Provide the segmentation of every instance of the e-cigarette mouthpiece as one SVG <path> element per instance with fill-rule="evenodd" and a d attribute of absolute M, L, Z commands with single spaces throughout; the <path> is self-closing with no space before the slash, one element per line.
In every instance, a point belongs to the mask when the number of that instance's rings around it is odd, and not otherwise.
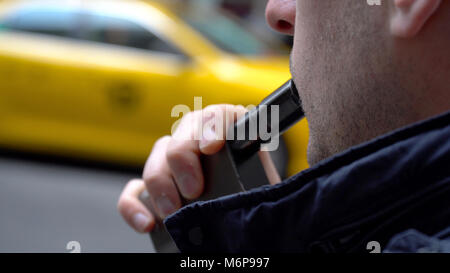
<path fill-rule="evenodd" d="M 252 155 L 259 150 L 262 144 L 269 141 L 272 138 L 280 135 L 305 116 L 304 114 L 298 92 L 292 79 L 291 79 L 267 97 L 257 106 L 245 114 L 243 118 L 239 119 L 235 124 L 233 133 L 235 137 L 227 142 L 233 151 L 242 155 Z M 274 113 L 278 115 L 277 120 L 277 128 L 272 128 L 271 126 Z M 261 132 L 270 132 L 270 138 L 261 138 Z M 272 111 L 272 107 L 277 107 L 277 111 Z"/>

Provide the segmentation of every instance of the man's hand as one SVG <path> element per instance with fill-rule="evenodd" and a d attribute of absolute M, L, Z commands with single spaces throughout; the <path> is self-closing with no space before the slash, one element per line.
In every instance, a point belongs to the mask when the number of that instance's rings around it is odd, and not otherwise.
<path fill-rule="evenodd" d="M 246 109 L 242 106 L 222 105 L 212 105 L 201 111 L 191 112 L 184 116 L 173 135 L 160 138 L 155 144 L 144 168 L 143 179 L 135 179 L 128 182 L 121 195 L 118 204 L 118 210 L 129 225 L 139 232 L 148 232 L 152 230 L 155 224 L 155 218 L 163 219 L 180 208 L 182 204 L 182 198 L 190 200 L 200 197 L 204 188 L 204 180 L 200 158 L 202 154 L 211 155 L 220 151 L 224 145 L 226 130 L 232 122 L 245 113 Z M 258 153 L 271 184 L 279 183 L 280 179 L 279 175 L 268 153 L 263 151 Z M 152 205 L 158 215 L 153 215 L 139 199 L 139 196 L 145 189 L 148 191 Z M 217 117 L 222 118 L 223 130 L 216 130 L 213 122 L 207 122 Z M 196 140 L 196 134 L 201 128 L 202 132 L 200 140 Z M 217 135 L 219 131 L 224 133 L 221 135 Z"/>

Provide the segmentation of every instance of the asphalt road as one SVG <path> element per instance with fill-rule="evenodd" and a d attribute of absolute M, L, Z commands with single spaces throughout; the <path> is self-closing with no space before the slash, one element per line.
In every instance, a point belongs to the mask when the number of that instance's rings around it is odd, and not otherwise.
<path fill-rule="evenodd" d="M 82 252 L 155 252 L 147 235 L 140 235 L 133 232 L 122 220 L 116 209 L 116 202 L 125 182 L 134 176 L 132 173 L 118 172 L 105 169 L 94 169 L 77 166 L 46 163 L 36 161 L 5 157 L 0 157 L 0 252 L 70 252 L 66 248 L 70 241 L 78 241 Z"/>

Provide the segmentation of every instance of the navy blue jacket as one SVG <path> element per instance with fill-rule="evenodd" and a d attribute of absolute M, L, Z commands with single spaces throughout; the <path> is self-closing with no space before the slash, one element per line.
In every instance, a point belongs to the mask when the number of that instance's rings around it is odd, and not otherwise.
<path fill-rule="evenodd" d="M 205 202 L 198 202 L 185 207 L 165 220 L 168 230 L 181 252 L 346 252 L 367 252 L 367 244 L 372 241 L 378 242 L 384 252 L 411 252 L 441 249 L 449 249 L 450 228 L 450 112 L 445 114 L 398 130 L 352 148 L 320 163 L 274 186 L 265 186 L 243 193 L 236 194 Z M 436 249 L 436 243 L 442 247 Z"/>

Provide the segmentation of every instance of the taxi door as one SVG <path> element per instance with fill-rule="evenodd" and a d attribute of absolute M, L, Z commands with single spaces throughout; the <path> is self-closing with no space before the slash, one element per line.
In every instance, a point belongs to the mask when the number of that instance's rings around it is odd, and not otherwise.
<path fill-rule="evenodd" d="M 188 57 L 169 42 L 159 37 L 150 30 L 130 20 L 123 18 L 94 13 L 85 14 L 85 23 L 81 36 L 86 43 L 83 47 L 84 61 L 87 65 L 84 71 L 85 88 L 78 90 L 79 96 L 84 98 L 91 109 L 86 109 L 86 115 L 82 117 L 85 123 L 91 126 L 89 139 L 92 143 L 84 145 L 92 145 L 104 153 L 113 156 L 121 155 L 126 162 L 143 162 L 148 154 L 155 140 L 165 134 L 170 134 L 171 124 L 174 120 L 171 116 L 171 110 L 177 103 L 177 99 L 182 93 L 185 80 L 194 72 Z"/>

